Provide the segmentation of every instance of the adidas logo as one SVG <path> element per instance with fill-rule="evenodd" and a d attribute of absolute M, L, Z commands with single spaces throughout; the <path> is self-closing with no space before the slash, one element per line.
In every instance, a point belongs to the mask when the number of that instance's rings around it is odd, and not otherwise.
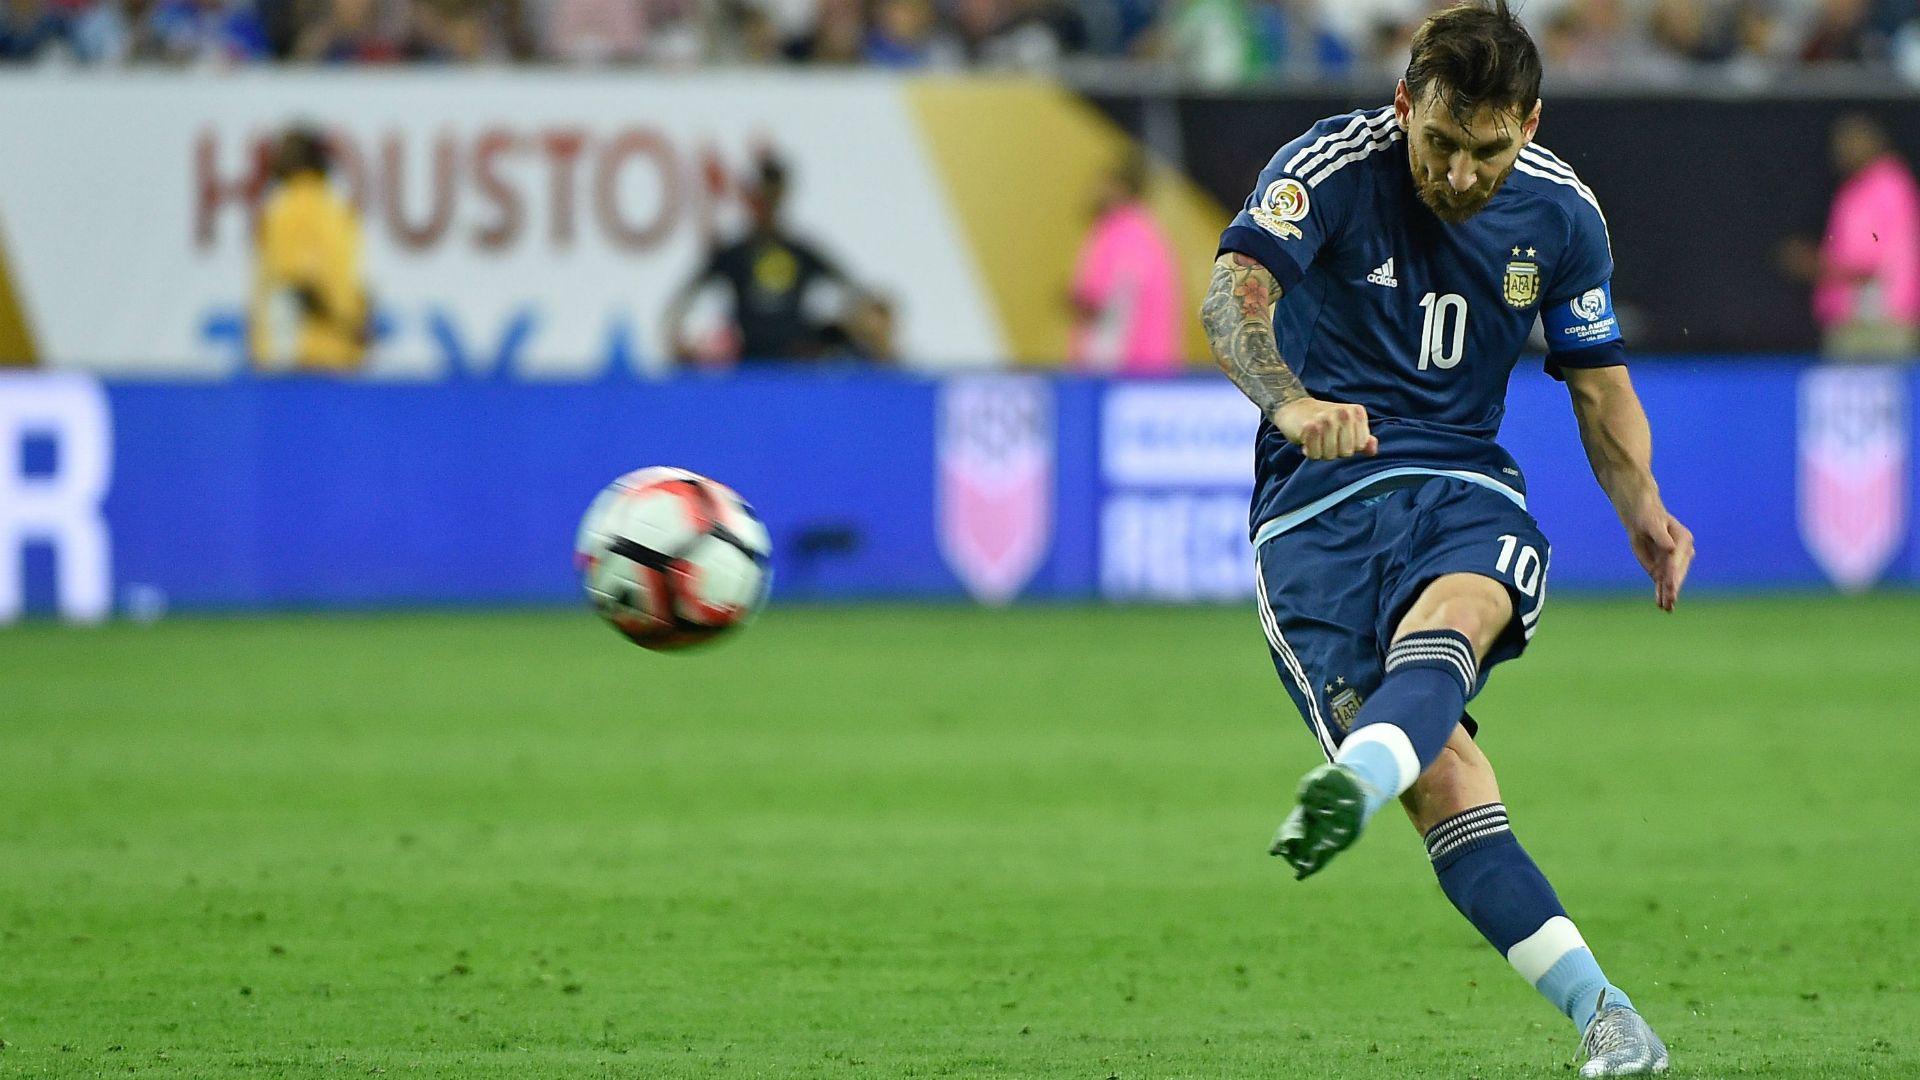
<path fill-rule="evenodd" d="M 1366 280 L 1371 283 L 1391 288 L 1396 288 L 1398 284 L 1397 279 L 1394 275 L 1394 259 L 1390 257 L 1386 262 L 1369 273 Z"/>

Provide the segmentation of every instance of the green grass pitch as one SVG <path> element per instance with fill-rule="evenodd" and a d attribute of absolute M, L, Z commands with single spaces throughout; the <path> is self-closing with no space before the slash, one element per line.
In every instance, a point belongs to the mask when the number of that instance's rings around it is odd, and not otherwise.
<path fill-rule="evenodd" d="M 632 649 L 581 611 L 193 620 L 84 630 L 32 625 L 0 636 L 0 1075 L 587 1077 L 1568 1077 L 1575 1035 L 1454 913 L 1434 884 L 1413 831 L 1389 815 L 1323 875 L 1298 884 L 1263 849 L 1315 747 L 1274 680 L 1252 610 L 778 608 L 736 641 L 698 656 L 660 657 Z M 1920 759 L 1920 596 L 1872 598 L 1690 601 L 1665 618 L 1649 602 L 1557 600 L 1529 657 L 1500 671 L 1476 706 L 1516 824 L 1614 978 L 1629 988 L 1672 1045 L 1680 1077 L 1920 1076 L 1920 827 L 1913 800 Z"/>

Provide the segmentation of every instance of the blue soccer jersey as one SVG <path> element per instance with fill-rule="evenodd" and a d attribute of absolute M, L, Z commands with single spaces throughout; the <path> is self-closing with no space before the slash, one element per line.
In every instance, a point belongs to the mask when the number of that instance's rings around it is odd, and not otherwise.
<path fill-rule="evenodd" d="M 1315 398 L 1365 406 L 1379 455 L 1313 462 L 1264 421 L 1259 432 L 1252 524 L 1259 543 L 1357 493 L 1402 476 L 1449 475 L 1492 488 L 1524 508 L 1526 487 L 1518 466 L 1497 443 L 1509 377 L 1538 317 L 1549 344 L 1548 368 L 1610 366 L 1624 362 L 1610 297 L 1611 256 L 1606 224 L 1595 197 L 1568 165 L 1535 143 L 1522 150 L 1509 177 L 1482 210 L 1463 224 L 1445 224 L 1417 197 L 1401 128 L 1391 107 L 1325 119 L 1274 155 L 1244 207 L 1221 237 L 1220 249 L 1255 257 L 1284 289 L 1273 319 L 1280 353 Z"/>

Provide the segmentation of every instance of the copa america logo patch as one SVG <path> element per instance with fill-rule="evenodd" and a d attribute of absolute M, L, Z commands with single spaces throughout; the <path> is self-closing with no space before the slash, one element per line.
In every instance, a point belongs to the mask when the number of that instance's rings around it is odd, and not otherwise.
<path fill-rule="evenodd" d="M 1310 201 L 1306 187 L 1298 180 L 1284 176 L 1270 183 L 1263 194 L 1259 206 L 1250 211 L 1250 217 L 1265 229 L 1284 238 L 1302 238 L 1302 231 L 1292 223 L 1304 219 L 1309 211 Z"/>
<path fill-rule="evenodd" d="M 936 514 L 939 544 L 944 557 L 970 595 L 986 603 L 1003 604 L 1016 597 L 1042 563 L 1052 541 L 1055 458 L 1052 389 L 1043 379 L 1022 377 L 987 377 L 955 380 L 943 385 L 938 407 Z"/>
<path fill-rule="evenodd" d="M 1846 591 L 1861 591 L 1877 581 L 1901 547 L 1907 532 L 1907 485 L 1908 409 L 1902 372 L 1880 368 L 1826 368 L 1809 371 L 1801 378 L 1799 398 L 1798 511 L 1800 533 L 1809 553 L 1836 586 Z"/>
<path fill-rule="evenodd" d="M 1584 293 L 1569 303 L 1569 309 L 1576 317 L 1589 322 L 1599 319 L 1606 312 L 1607 300 L 1605 292 L 1601 289 L 1595 288 Z"/>

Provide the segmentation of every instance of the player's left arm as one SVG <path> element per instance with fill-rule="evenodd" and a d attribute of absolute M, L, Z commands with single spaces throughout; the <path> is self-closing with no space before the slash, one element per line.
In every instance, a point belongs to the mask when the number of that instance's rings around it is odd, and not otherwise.
<path fill-rule="evenodd" d="M 1656 586 L 1656 602 L 1663 610 L 1672 611 L 1695 554 L 1693 535 L 1665 506 L 1651 468 L 1652 440 L 1650 425 L 1624 365 L 1595 367 L 1566 367 L 1561 370 L 1568 386 L 1583 445 L 1597 480 L 1610 498 L 1627 531 L 1633 551 Z"/>
<path fill-rule="evenodd" d="M 1692 533 L 1666 509 L 1652 471 L 1652 438 L 1649 422 L 1629 377 L 1626 354 L 1611 295 L 1612 255 L 1605 219 L 1591 191 L 1580 185 L 1578 201 L 1569 200 L 1568 241 L 1540 310 L 1540 321 L 1548 343 L 1547 371 L 1567 383 L 1584 448 L 1595 475 L 1625 526 L 1632 550 L 1655 585 L 1656 602 L 1662 610 L 1672 611 L 1695 554 Z"/>

